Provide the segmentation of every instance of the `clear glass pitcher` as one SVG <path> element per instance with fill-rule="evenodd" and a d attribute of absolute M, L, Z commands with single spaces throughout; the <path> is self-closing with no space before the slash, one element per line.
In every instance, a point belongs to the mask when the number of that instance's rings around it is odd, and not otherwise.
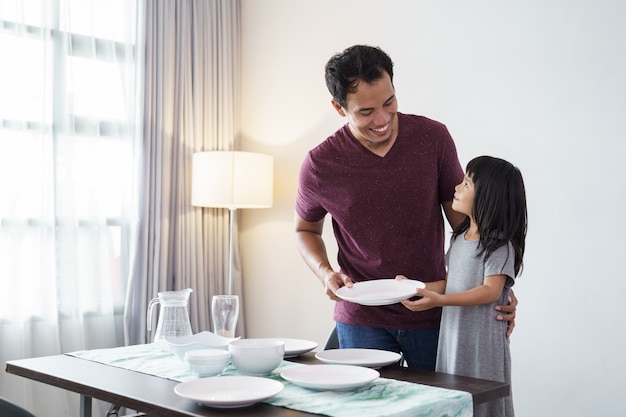
<path fill-rule="evenodd" d="M 152 315 L 154 308 L 157 304 L 161 305 L 156 331 L 153 339 L 154 343 L 166 348 L 167 345 L 164 339 L 166 336 L 179 337 L 184 337 L 192 335 L 188 309 L 189 294 L 194 291 L 189 288 L 178 291 L 174 291 L 158 292 L 158 298 L 153 299 L 149 302 L 147 316 L 147 328 L 149 332 L 152 327 Z"/>

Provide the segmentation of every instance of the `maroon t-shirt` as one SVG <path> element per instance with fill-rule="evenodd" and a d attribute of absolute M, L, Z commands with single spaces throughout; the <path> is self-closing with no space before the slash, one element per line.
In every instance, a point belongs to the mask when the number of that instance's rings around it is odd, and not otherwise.
<path fill-rule="evenodd" d="M 423 117 L 398 113 L 398 137 L 386 156 L 380 157 L 369 151 L 356 140 L 346 125 L 308 153 L 301 168 L 296 208 L 298 215 L 306 221 L 317 222 L 330 213 L 338 248 L 338 263 L 342 272 L 351 277 L 354 282 L 384 278 L 392 278 L 399 274 L 426 282 L 445 278 L 444 233 L 441 203 L 452 200 L 455 186 L 462 181 L 464 173 L 459 163 L 454 142 L 444 124 Z M 363 306 L 349 302 L 337 302 L 333 319 L 341 323 L 406 330 L 438 327 L 441 311 L 437 309 L 421 312 L 411 312 L 399 303 L 388 306 Z"/>

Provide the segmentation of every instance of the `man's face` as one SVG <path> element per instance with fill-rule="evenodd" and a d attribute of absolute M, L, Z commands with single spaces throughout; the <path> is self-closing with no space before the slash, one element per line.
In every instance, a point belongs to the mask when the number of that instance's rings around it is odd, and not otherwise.
<path fill-rule="evenodd" d="M 347 117 L 350 130 L 357 140 L 370 150 L 388 149 L 397 136 L 397 102 L 394 89 L 389 75 L 385 72 L 384 77 L 369 84 L 363 81 L 359 81 L 356 92 L 347 95 L 345 108 L 333 100 L 333 105 L 340 115 Z"/>

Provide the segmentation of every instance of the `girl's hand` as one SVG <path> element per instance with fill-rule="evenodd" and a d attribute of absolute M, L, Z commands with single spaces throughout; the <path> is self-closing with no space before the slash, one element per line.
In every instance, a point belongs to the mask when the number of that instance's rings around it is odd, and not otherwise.
<path fill-rule="evenodd" d="M 409 299 L 401 301 L 404 306 L 410 310 L 415 311 L 423 311 L 431 309 L 435 307 L 439 307 L 440 305 L 439 301 L 442 295 L 437 292 L 419 288 L 416 292 L 416 295 L 423 298 L 413 301 L 409 300 Z"/>

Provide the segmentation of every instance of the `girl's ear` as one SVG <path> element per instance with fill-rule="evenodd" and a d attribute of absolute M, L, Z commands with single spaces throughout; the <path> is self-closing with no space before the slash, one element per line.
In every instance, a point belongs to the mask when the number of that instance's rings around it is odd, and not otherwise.
<path fill-rule="evenodd" d="M 344 117 L 346 116 L 345 112 L 343 108 L 336 100 L 332 99 L 331 102 L 332 106 L 333 106 L 340 116 Z"/>

